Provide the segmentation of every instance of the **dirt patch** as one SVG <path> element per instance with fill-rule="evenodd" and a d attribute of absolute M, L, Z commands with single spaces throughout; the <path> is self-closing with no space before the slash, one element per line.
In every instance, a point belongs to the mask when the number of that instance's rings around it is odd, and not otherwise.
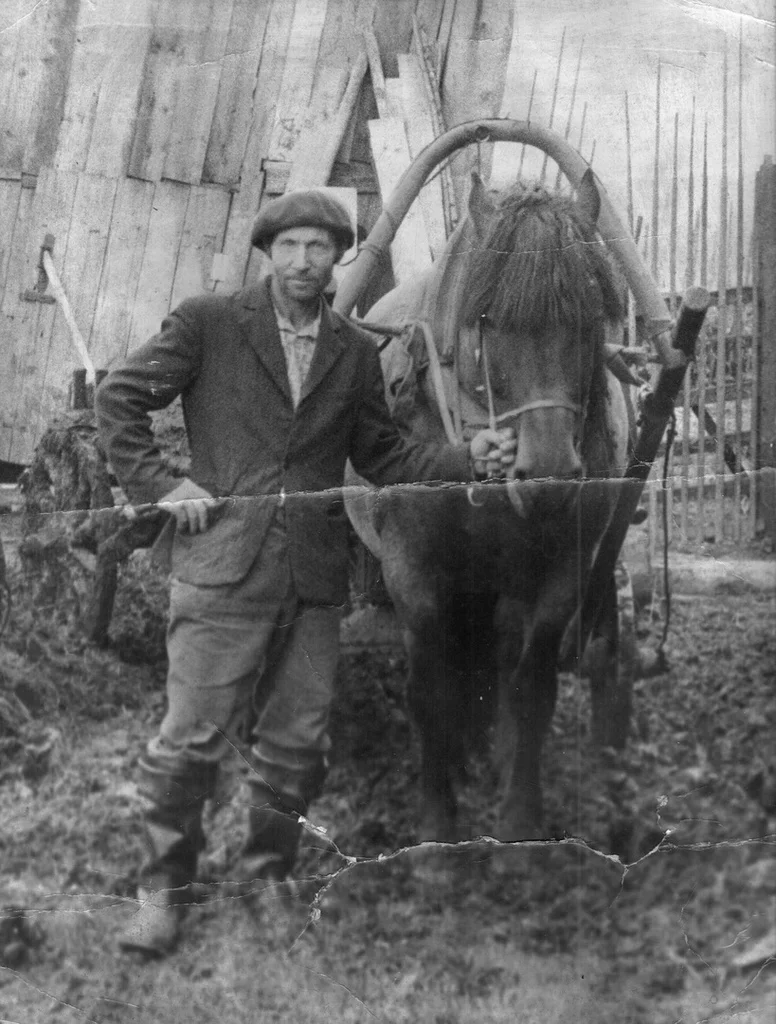
<path fill-rule="evenodd" d="M 43 610 L 25 603 L 24 582 L 13 569 L 14 617 L 0 644 L 0 692 L 18 711 L 0 736 L 0 862 L 0 938 L 0 1006 L 6 1019 L 110 1022 L 271 1021 L 594 1022 L 771 1021 L 776 1003 L 776 978 L 763 944 L 776 933 L 772 764 L 776 651 L 772 594 L 717 595 L 675 603 L 667 650 L 670 672 L 638 683 L 632 736 L 623 755 L 597 752 L 590 742 L 587 684 L 565 676 L 545 762 L 547 817 L 555 843 L 502 846 L 483 842 L 442 849 L 414 846 L 417 785 L 416 746 L 404 705 L 404 658 L 392 650 L 344 655 L 333 722 L 333 759 L 326 792 L 317 805 L 297 882 L 234 899 L 226 883 L 214 880 L 201 904 L 192 907 L 183 948 L 166 963 L 140 966 L 115 954 L 115 936 L 133 912 L 140 837 L 132 765 L 163 709 L 165 585 L 139 556 L 124 572 L 109 647 L 100 650 L 83 643 L 66 606 Z M 244 827 L 243 765 L 237 758 L 225 772 L 220 796 L 208 810 L 209 849 L 203 870 L 224 881 Z M 497 795 L 496 779 L 486 756 L 474 760 L 461 803 L 473 835 L 491 831 Z M 640 642 L 653 643 L 663 624 L 648 606 L 639 619 Z"/>

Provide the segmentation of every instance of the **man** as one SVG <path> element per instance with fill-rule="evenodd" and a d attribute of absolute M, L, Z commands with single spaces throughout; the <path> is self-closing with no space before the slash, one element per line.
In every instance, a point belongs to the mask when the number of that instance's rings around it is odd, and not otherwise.
<path fill-rule="evenodd" d="M 508 431 L 481 431 L 468 446 L 405 443 L 389 417 L 376 347 L 368 335 L 331 311 L 321 296 L 337 262 L 354 241 L 348 212 L 325 191 L 294 191 L 270 203 L 256 216 L 251 241 L 269 255 L 273 271 L 266 281 L 228 296 L 209 294 L 185 301 L 163 321 L 161 331 L 104 380 L 97 395 L 98 424 L 106 453 L 131 503 L 157 503 L 174 515 L 166 715 L 140 762 L 140 789 L 148 802 L 145 823 L 149 857 L 141 872 L 141 905 L 122 947 L 162 956 L 176 945 L 188 886 L 196 876 L 197 856 L 205 842 L 200 820 L 204 801 L 213 790 L 217 767 L 253 701 L 256 714 L 248 836 L 242 856 L 242 877 L 284 878 L 293 866 L 301 828 L 299 820 L 321 789 L 326 772 L 327 724 L 337 659 L 339 618 L 347 590 L 346 521 L 339 493 L 346 459 L 367 479 L 379 485 L 430 479 L 464 481 L 498 471 L 514 459 L 515 441 Z M 168 476 L 153 440 L 149 412 L 165 407 L 180 393 L 191 450 L 191 475 L 182 482 Z"/>

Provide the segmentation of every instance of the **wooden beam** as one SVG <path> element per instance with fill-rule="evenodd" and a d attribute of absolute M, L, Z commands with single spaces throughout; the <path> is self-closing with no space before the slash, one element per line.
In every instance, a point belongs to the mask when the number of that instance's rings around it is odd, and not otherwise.
<path fill-rule="evenodd" d="M 194 296 L 212 288 L 211 271 L 215 254 L 222 253 L 229 210 L 230 195 L 228 191 L 218 186 L 199 186 L 190 188 L 186 215 L 178 253 L 171 298 L 171 308 L 175 308 L 184 298 Z"/>
<path fill-rule="evenodd" d="M 218 72 L 225 47 L 233 0 L 200 0 L 190 8 L 191 17 L 182 22 L 180 0 L 157 0 L 151 41 L 129 162 L 129 175 L 154 182 L 164 176 L 192 182 L 200 180 L 218 91 Z"/>
<path fill-rule="evenodd" d="M 421 62 L 416 54 L 398 56 L 399 71 L 402 90 L 402 105 L 410 155 L 413 160 L 435 138 L 433 114 L 427 101 Z M 423 215 L 432 256 L 436 259 L 445 248 L 447 238 L 444 211 L 444 201 L 441 177 L 435 177 L 424 185 L 419 197 L 419 202 Z"/>
<path fill-rule="evenodd" d="M 205 159 L 218 97 L 221 67 L 224 58 L 231 20 L 233 0 L 200 0 L 190 6 L 187 15 L 187 28 L 191 38 L 185 58 L 178 63 L 175 69 L 174 107 L 169 122 L 162 176 L 168 179 L 197 184 L 202 180 Z"/>
<path fill-rule="evenodd" d="M 287 187 L 294 188 L 304 185 L 324 185 L 329 183 L 338 151 L 355 111 L 367 68 L 367 58 L 365 54 L 360 54 L 350 72 L 345 89 L 335 112 L 329 114 L 323 108 L 312 124 L 307 126 L 299 140 Z"/>
<path fill-rule="evenodd" d="M 162 320 L 169 311 L 177 261 L 189 198 L 190 186 L 171 181 L 161 181 L 155 184 L 151 209 L 138 278 L 136 297 L 132 309 L 126 351 L 132 350 L 145 342 L 160 329 Z"/>
<path fill-rule="evenodd" d="M 403 121 L 395 118 L 382 118 L 368 122 L 374 162 L 384 203 L 390 195 L 411 161 Z M 391 247 L 391 253 L 395 279 L 397 283 L 415 278 L 431 266 L 431 254 L 422 214 L 418 205 L 414 203 L 399 227 Z"/>
<path fill-rule="evenodd" d="M 14 167 L 27 173 L 37 174 L 43 164 L 51 164 L 59 130 L 76 33 L 76 18 L 79 0 L 61 0 L 57 3 L 36 4 L 0 34 L 10 38 L 3 41 L 5 73 L 0 72 L 0 83 L 3 87 L 3 95 L 0 99 L 0 113 L 3 130 L 0 134 L 0 166 Z M 12 63 L 7 63 L 13 51 Z"/>
<path fill-rule="evenodd" d="M 258 73 L 273 6 L 272 0 L 234 0 L 231 21 L 220 73 L 219 84 L 202 174 L 203 181 L 235 186 L 240 181 L 240 171 L 256 102 L 265 102 L 258 94 L 254 95 Z"/>
<path fill-rule="evenodd" d="M 135 302 L 155 190 L 153 183 L 125 177 L 119 181 L 109 232 L 90 342 L 90 353 L 97 369 L 107 369 L 118 364 L 126 355 L 133 309 Z"/>
<path fill-rule="evenodd" d="M 227 292 L 236 290 L 244 286 L 251 255 L 250 231 L 262 199 L 264 188 L 264 174 L 243 184 L 239 191 L 233 194 L 230 206 L 222 252 L 227 262 L 224 276 L 217 281 L 214 290 Z"/>
<path fill-rule="evenodd" d="M 140 0 L 132 5 L 131 15 L 132 23 L 128 24 L 126 4 L 121 4 L 122 14 L 115 24 L 104 26 L 107 34 L 108 51 L 100 72 L 99 89 L 94 110 L 86 167 L 87 172 L 117 177 L 125 175 L 127 171 L 151 33 L 152 0 Z M 75 83 L 71 82 L 70 88 L 88 94 L 89 85 L 83 82 Z"/>
<path fill-rule="evenodd" d="M 297 0 L 286 56 L 275 119 L 267 155 L 270 159 L 291 160 L 307 113 L 315 79 L 315 72 L 320 44 L 325 21 L 328 0 Z"/>

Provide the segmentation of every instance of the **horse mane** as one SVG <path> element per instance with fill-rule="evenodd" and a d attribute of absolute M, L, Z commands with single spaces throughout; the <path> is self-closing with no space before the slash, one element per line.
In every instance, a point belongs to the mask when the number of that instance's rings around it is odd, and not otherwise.
<path fill-rule="evenodd" d="M 483 315 L 498 329 L 518 336 L 549 337 L 554 331 L 573 329 L 592 342 L 593 367 L 582 448 L 589 475 L 605 475 L 615 449 L 607 414 L 608 385 L 604 359 L 605 321 L 616 322 L 623 318 L 622 289 L 602 243 L 596 239 L 594 229 L 583 217 L 573 199 L 549 192 L 540 186 L 519 183 L 497 196 L 493 212 L 477 241 L 468 251 L 466 286 L 457 314 L 459 323 L 473 325 Z"/>
<path fill-rule="evenodd" d="M 471 325 L 484 315 L 500 330 L 524 334 L 539 335 L 574 324 L 588 331 L 605 319 L 615 321 L 622 318 L 623 308 L 613 271 L 602 245 L 595 238 L 593 229 L 583 219 L 574 201 L 567 197 L 550 193 L 540 186 L 519 183 L 500 195 L 479 244 L 470 254 L 466 295 L 460 309 L 461 322 Z"/>

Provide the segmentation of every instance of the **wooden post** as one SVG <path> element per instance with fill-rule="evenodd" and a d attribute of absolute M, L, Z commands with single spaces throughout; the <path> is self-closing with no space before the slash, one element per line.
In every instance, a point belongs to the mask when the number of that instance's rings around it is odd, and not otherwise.
<path fill-rule="evenodd" d="M 706 440 L 705 419 L 706 399 L 705 388 L 708 362 L 706 346 L 702 346 L 696 365 L 698 385 L 698 404 L 701 415 L 698 420 L 698 456 L 697 467 L 698 489 L 697 509 L 698 525 L 698 543 L 701 547 L 705 541 L 705 452 Z M 704 126 L 700 222 L 700 279 L 701 287 L 706 287 L 708 282 L 708 118 Z"/>
<path fill-rule="evenodd" d="M 758 423 L 758 449 L 756 453 L 758 518 L 762 523 L 766 535 L 776 544 L 776 169 L 771 156 L 767 156 L 757 175 L 755 190 L 755 207 L 756 245 L 754 266 L 758 301 L 757 320 L 758 336 L 755 341 L 759 348 L 759 369 L 758 406 L 755 412 Z"/>
<path fill-rule="evenodd" d="M 681 492 L 681 510 L 680 527 L 682 544 L 687 544 L 689 519 L 688 508 L 689 498 L 690 444 L 691 399 L 692 376 L 697 377 L 697 370 L 693 375 L 693 370 L 697 363 L 697 354 L 696 362 L 685 376 L 683 394 L 683 417 Z M 690 138 L 689 157 L 687 222 L 686 236 L 687 240 L 684 293 L 694 284 L 694 143 L 695 117 L 695 97 L 693 97 Z M 696 522 L 696 532 L 701 530 Z M 696 480 L 696 484 L 700 487 L 700 481 Z"/>
<path fill-rule="evenodd" d="M 733 535 L 737 543 L 741 543 L 743 537 L 742 508 L 742 480 L 744 476 L 743 427 L 743 330 L 744 216 L 743 155 L 742 65 L 742 28 L 740 28 L 739 39 L 738 84 L 738 148 L 736 222 L 736 291 L 734 321 L 735 351 L 735 404 L 734 447 L 737 469 L 734 479 Z"/>
<path fill-rule="evenodd" d="M 715 491 L 714 538 L 716 544 L 724 540 L 724 490 L 726 470 L 724 456 L 726 407 L 725 398 L 726 384 L 727 326 L 728 320 L 726 296 L 727 291 L 728 233 L 728 82 L 727 49 L 723 55 L 722 90 L 721 153 L 718 266 L 716 398 L 716 410 L 717 432 L 715 452 Z"/>
<path fill-rule="evenodd" d="M 548 128 L 552 128 L 555 114 L 558 90 L 561 72 L 566 30 L 564 25 L 562 33 L 552 97 Z M 542 161 L 540 177 L 540 184 L 544 183 L 548 159 L 548 155 L 545 153 Z"/>

